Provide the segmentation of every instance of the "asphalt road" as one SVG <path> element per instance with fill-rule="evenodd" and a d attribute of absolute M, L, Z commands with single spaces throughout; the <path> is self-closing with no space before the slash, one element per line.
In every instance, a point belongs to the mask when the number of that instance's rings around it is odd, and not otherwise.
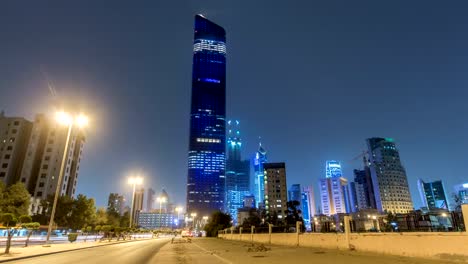
<path fill-rule="evenodd" d="M 139 264 L 152 263 L 152 260 L 158 252 L 160 248 L 170 241 L 169 239 L 154 239 L 152 240 L 148 240 L 123 243 L 93 248 L 60 253 L 49 255 L 31 258 L 8 262 L 8 263 L 35 264 L 53 263 L 56 264 L 77 264 L 81 263 L 112 264 L 120 264 L 137 263 Z"/>

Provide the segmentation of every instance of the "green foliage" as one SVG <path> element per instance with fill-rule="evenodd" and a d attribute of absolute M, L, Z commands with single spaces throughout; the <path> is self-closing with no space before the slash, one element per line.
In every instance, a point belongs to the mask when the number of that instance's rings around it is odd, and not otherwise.
<path fill-rule="evenodd" d="M 300 206 L 300 202 L 295 200 L 293 201 L 288 201 L 287 204 L 286 217 L 285 219 L 286 225 L 295 227 L 297 221 L 302 222 L 301 228 L 303 232 L 304 230 L 305 232 L 305 227 L 303 217 L 302 219 L 301 213 L 302 213 L 300 209 L 298 209 Z"/>
<path fill-rule="evenodd" d="M 3 183 L 0 187 L 0 212 L 5 213 L 12 213 L 15 217 L 19 217 L 21 215 L 27 215 L 30 203 L 30 195 L 23 183 L 18 183 L 14 184 L 7 188 L 6 189 Z"/>
<path fill-rule="evenodd" d="M 249 214 L 248 218 L 244 219 L 243 223 L 242 221 L 242 226 L 245 230 L 245 228 L 249 228 L 252 226 L 256 226 L 256 227 L 260 226 L 261 222 L 261 219 L 258 213 L 255 208 L 253 208 L 249 210 Z"/>
<path fill-rule="evenodd" d="M 70 241 L 72 243 L 76 241 L 78 236 L 78 233 L 69 233 L 68 236 L 68 241 Z"/>
<path fill-rule="evenodd" d="M 8 227 L 12 227 L 16 226 L 17 219 L 16 218 L 14 214 L 10 213 L 2 213 L 4 214 L 0 214 L 0 222 L 4 225 L 2 226 Z"/>
<path fill-rule="evenodd" d="M 209 221 L 205 226 L 204 230 L 206 231 L 207 236 L 211 237 L 215 237 L 218 235 L 218 231 L 227 228 L 231 226 L 231 218 L 229 214 L 226 214 L 220 211 L 217 211 L 213 213 L 209 219 Z"/>
<path fill-rule="evenodd" d="M 107 224 L 108 221 L 107 214 L 106 210 L 103 208 L 98 208 L 96 212 L 96 221 L 95 219 L 96 224 L 100 225 L 104 225 Z"/>
<path fill-rule="evenodd" d="M 96 232 L 100 232 L 102 228 L 102 226 L 100 225 L 96 225 L 94 229 Z"/>
<path fill-rule="evenodd" d="M 96 209 L 94 199 L 85 197 L 85 195 L 79 194 L 76 199 L 72 202 L 71 214 L 68 220 L 68 227 L 72 229 L 76 230 L 85 225 L 90 224 L 94 222 L 96 218 Z"/>
<path fill-rule="evenodd" d="M 89 233 L 90 232 L 92 231 L 92 226 L 87 226 L 85 230 L 85 231 Z"/>
<path fill-rule="evenodd" d="M 130 222 L 130 213 L 131 212 L 127 211 L 121 216 L 120 221 L 120 227 L 125 227 L 125 228 L 129 226 Z"/>
<path fill-rule="evenodd" d="M 29 222 L 27 223 L 23 223 L 21 226 L 26 229 L 31 230 L 38 230 L 40 226 L 40 223 L 36 222 Z"/>
<path fill-rule="evenodd" d="M 32 222 L 32 220 L 31 216 L 27 215 L 21 215 L 18 219 L 20 223 L 28 223 Z"/>

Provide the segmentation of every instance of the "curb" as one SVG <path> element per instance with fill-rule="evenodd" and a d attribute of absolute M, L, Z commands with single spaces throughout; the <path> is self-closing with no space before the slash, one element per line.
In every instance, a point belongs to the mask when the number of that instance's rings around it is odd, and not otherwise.
<path fill-rule="evenodd" d="M 50 252 L 33 255 L 26 256 L 13 258 L 10 259 L 0 260 L 0 264 L 1 263 L 16 261 L 43 256 L 51 255 L 56 254 L 69 252 L 87 249 L 100 247 L 109 246 L 117 244 L 133 242 L 151 240 L 153 240 L 153 238 L 148 238 L 150 239 L 133 240 L 125 241 L 115 241 L 114 243 L 99 245 L 92 246 L 79 248 L 63 250 L 62 251 Z"/>

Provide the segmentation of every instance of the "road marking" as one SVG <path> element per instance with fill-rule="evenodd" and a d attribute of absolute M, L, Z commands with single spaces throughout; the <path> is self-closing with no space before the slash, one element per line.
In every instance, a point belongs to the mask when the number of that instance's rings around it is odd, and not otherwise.
<path fill-rule="evenodd" d="M 212 254 L 210 255 L 214 256 L 223 262 L 229 264 L 233 264 L 233 263 L 226 259 L 208 250 L 207 250 L 204 248 L 200 246 L 195 243 L 190 243 L 196 246 L 207 253 Z"/>

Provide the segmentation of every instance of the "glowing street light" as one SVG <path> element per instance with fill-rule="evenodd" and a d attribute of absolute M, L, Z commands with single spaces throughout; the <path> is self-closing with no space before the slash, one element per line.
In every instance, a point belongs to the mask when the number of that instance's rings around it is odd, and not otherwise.
<path fill-rule="evenodd" d="M 181 207 L 176 207 L 175 210 L 177 213 L 177 221 L 178 219 L 177 223 L 177 226 L 179 226 L 180 214 L 180 212 L 184 209 Z"/>
<path fill-rule="evenodd" d="M 134 202 L 135 197 L 136 185 L 141 185 L 143 182 L 143 178 L 138 176 L 136 177 L 130 177 L 127 182 L 133 186 L 132 199 L 130 215 L 129 227 L 131 228 L 133 223 L 134 213 L 133 215 L 134 207 Z"/>
<path fill-rule="evenodd" d="M 82 114 L 75 117 L 68 113 L 63 111 L 60 111 L 55 114 L 55 118 L 56 122 L 60 125 L 67 126 L 67 135 L 63 154 L 57 182 L 51 214 L 49 222 L 47 235 L 46 240 L 46 246 L 49 242 L 51 233 L 55 215 L 56 208 L 62 185 L 62 179 L 64 174 L 65 166 L 68 155 L 68 148 L 70 140 L 73 127 L 75 124 L 79 128 L 83 128 L 88 125 L 88 118 Z"/>

